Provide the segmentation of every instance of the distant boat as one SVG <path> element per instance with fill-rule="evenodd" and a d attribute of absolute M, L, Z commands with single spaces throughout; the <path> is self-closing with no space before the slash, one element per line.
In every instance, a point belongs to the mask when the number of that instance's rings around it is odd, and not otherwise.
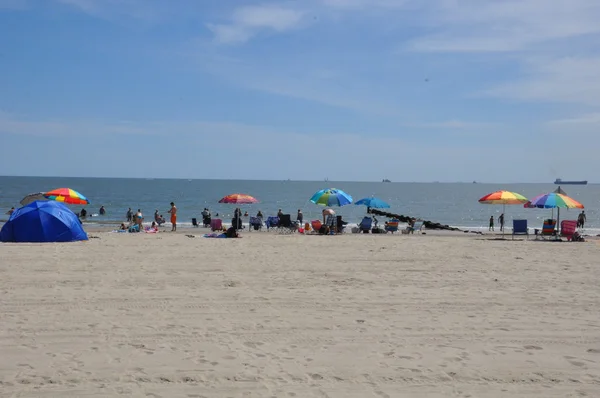
<path fill-rule="evenodd" d="M 386 183 L 390 183 L 392 181 L 388 179 L 383 179 L 382 182 Z"/>
<path fill-rule="evenodd" d="M 588 183 L 588 181 L 587 180 L 577 181 L 568 181 L 557 178 L 554 182 L 554 184 L 573 185 L 587 185 Z"/>

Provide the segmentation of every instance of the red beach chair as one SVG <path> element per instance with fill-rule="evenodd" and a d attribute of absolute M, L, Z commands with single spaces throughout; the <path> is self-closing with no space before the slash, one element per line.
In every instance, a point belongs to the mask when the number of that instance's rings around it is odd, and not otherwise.
<path fill-rule="evenodd" d="M 561 236 L 562 236 L 566 237 L 568 241 L 571 241 L 576 231 L 577 227 L 577 221 L 573 220 L 564 220 L 562 221 L 561 222 L 561 232 L 560 230 Z"/>
<path fill-rule="evenodd" d="M 212 219 L 211 222 L 211 230 L 213 231 L 222 230 L 222 220 L 220 219 Z"/>

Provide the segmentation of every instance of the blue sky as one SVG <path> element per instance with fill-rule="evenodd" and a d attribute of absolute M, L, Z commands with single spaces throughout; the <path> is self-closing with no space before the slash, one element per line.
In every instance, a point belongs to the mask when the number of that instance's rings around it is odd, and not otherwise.
<path fill-rule="evenodd" d="M 0 174 L 129 177 L 349 180 L 527 182 L 548 181 L 556 177 L 598 180 L 594 174 L 600 167 L 600 4 L 597 0 L 552 0 L 500 0 L 295 0 L 291 1 L 191 0 L 0 0 Z"/>

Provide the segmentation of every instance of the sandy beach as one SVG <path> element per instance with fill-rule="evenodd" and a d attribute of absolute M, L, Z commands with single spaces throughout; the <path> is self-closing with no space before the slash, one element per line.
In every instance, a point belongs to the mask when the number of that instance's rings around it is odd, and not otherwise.
<path fill-rule="evenodd" d="M 600 273 L 598 269 L 600 246 L 597 241 L 573 244 L 524 241 L 498 241 L 479 236 L 394 235 L 290 236 L 262 233 L 244 233 L 242 239 L 204 239 L 202 229 L 189 229 L 179 233 L 139 234 L 92 233 L 89 242 L 65 244 L 2 244 L 0 252 L 0 397 L 331 397 L 600 397 Z"/>

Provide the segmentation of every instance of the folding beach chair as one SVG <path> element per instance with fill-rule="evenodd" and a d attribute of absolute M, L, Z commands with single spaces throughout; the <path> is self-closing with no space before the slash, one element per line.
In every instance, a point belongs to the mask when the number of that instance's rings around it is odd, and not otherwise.
<path fill-rule="evenodd" d="M 212 219 L 211 222 L 211 230 L 213 231 L 222 230 L 222 220 L 220 219 Z"/>
<path fill-rule="evenodd" d="M 325 222 L 322 226 L 323 228 L 323 226 L 327 227 L 330 234 L 335 234 L 337 230 L 337 218 L 334 214 L 330 214 L 326 216 Z"/>
<path fill-rule="evenodd" d="M 344 231 L 345 226 L 349 223 L 343 220 L 341 215 L 337 215 L 339 216 L 336 216 L 336 223 L 337 233 L 343 233 Z"/>
<path fill-rule="evenodd" d="M 261 218 L 257 217 L 250 217 L 249 224 L 249 231 L 253 230 L 251 229 L 258 230 L 262 229 L 263 223 Z"/>
<path fill-rule="evenodd" d="M 386 232 L 391 232 L 393 235 L 393 233 L 398 231 L 399 227 L 398 228 L 399 222 L 399 220 L 397 219 L 391 219 L 390 221 L 386 223 L 385 228 Z"/>
<path fill-rule="evenodd" d="M 536 241 L 539 237 L 539 239 L 543 239 L 556 238 L 556 220 L 552 219 L 546 219 L 543 223 L 542 229 L 541 231 L 537 229 L 534 231 L 536 236 Z"/>
<path fill-rule="evenodd" d="M 407 226 L 406 230 L 406 234 L 414 234 L 415 230 L 416 231 L 419 233 L 423 233 L 424 223 L 424 221 L 420 220 L 416 220 L 412 226 L 411 225 Z"/>
<path fill-rule="evenodd" d="M 572 240 L 577 228 L 577 221 L 573 220 L 562 220 L 561 223 L 560 235 L 566 237 L 568 241 Z"/>
<path fill-rule="evenodd" d="M 528 224 L 527 220 L 513 220 L 513 227 L 512 238 L 514 241 L 514 236 L 517 235 L 526 235 L 528 240 Z"/>
<path fill-rule="evenodd" d="M 268 230 L 271 228 L 275 228 L 278 226 L 279 222 L 279 217 L 275 216 L 269 216 L 266 221 L 265 224 Z"/>
<path fill-rule="evenodd" d="M 292 233 L 297 231 L 298 227 L 297 223 L 293 222 L 292 222 L 290 214 L 282 214 L 279 218 L 279 222 L 277 226 L 277 232 L 280 233 Z"/>
<path fill-rule="evenodd" d="M 365 216 L 362 220 L 358 226 L 359 230 L 359 232 L 368 233 L 371 231 L 373 221 L 371 217 L 369 217 Z"/>

